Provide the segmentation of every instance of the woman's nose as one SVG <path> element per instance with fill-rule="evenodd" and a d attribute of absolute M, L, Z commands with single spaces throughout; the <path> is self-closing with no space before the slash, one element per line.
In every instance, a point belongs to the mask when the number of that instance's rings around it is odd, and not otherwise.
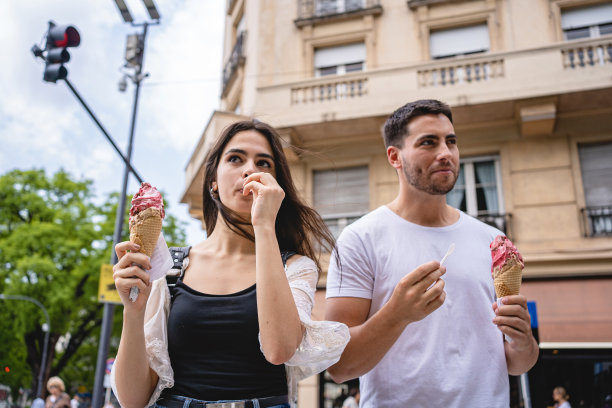
<path fill-rule="evenodd" d="M 247 178 L 250 175 L 255 172 L 253 163 L 247 162 L 244 169 L 242 174 L 243 178 Z"/>

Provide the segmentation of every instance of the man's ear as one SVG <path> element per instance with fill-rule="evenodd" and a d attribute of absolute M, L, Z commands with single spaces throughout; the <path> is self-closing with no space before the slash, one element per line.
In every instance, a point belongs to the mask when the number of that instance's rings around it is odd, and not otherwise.
<path fill-rule="evenodd" d="M 388 160 L 391 165 L 392 166 L 397 169 L 400 169 L 402 166 L 402 162 L 400 156 L 401 152 L 399 148 L 395 146 L 389 146 L 386 151 Z"/>

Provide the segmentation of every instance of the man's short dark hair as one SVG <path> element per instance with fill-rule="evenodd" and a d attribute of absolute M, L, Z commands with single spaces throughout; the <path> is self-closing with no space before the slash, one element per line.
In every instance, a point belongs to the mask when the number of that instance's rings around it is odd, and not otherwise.
<path fill-rule="evenodd" d="M 383 134 L 385 147 L 394 146 L 399 148 L 403 147 L 404 136 L 406 136 L 408 131 L 408 125 L 410 121 L 419 116 L 430 114 L 443 114 L 453 123 L 452 115 L 450 107 L 445 103 L 437 100 L 429 99 L 424 100 L 419 100 L 408 103 L 401 107 L 391 114 L 389 118 L 385 122 Z"/>

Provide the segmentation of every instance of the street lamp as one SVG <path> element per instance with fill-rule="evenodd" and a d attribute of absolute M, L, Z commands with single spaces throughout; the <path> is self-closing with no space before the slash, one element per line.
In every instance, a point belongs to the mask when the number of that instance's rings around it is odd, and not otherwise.
<path fill-rule="evenodd" d="M 45 333 L 41 363 L 38 380 L 37 391 L 37 396 L 42 398 L 42 387 L 44 378 L 44 374 L 46 363 L 48 344 L 49 337 L 50 331 L 50 321 L 49 316 L 45 307 L 37 300 L 26 296 L 16 295 L 10 295 L 0 294 L 0 299 L 7 300 L 7 299 L 14 300 L 21 300 L 28 301 L 35 304 L 43 311 L 46 321 L 47 322 L 42 325 L 42 329 Z"/>
<path fill-rule="evenodd" d="M 152 0 L 142 0 L 152 21 L 135 24 L 132 16 L 123 0 L 114 0 L 124 21 L 143 28 L 140 34 L 128 36 L 128 43 L 126 49 L 126 67 L 134 70 L 133 74 L 124 73 L 124 77 L 119 86 L 121 91 L 124 86 L 125 77 L 130 78 L 135 85 L 134 103 L 132 113 L 130 131 L 126 156 L 127 161 L 124 173 L 122 188 L 116 218 L 113 247 L 121 240 L 122 231 L 125 209 L 125 202 L 128 179 L 130 171 L 129 163 L 131 158 L 141 80 L 149 76 L 142 73 L 144 50 L 147 31 L 149 25 L 159 24 L 160 16 Z M 115 305 L 107 302 L 104 305 L 103 317 L 98 352 L 92 402 L 92 408 L 98 408 L 102 407 L 104 394 L 103 389 L 104 370 L 107 357 L 112 329 L 112 323 Z M 111 264 L 116 264 L 118 259 L 113 249 L 111 257 Z"/>

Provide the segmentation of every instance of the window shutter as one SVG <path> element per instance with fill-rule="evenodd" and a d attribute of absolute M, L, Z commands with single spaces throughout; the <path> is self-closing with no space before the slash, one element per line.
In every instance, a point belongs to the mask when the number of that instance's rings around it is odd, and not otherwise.
<path fill-rule="evenodd" d="M 317 210 L 324 218 L 336 216 L 340 216 L 361 215 L 369 210 L 369 179 L 367 166 L 361 166 L 334 170 L 314 171 L 314 205 Z"/>
<path fill-rule="evenodd" d="M 435 31 L 430 32 L 430 53 L 432 58 L 439 58 L 463 54 L 485 51 L 490 50 L 490 42 L 488 28 L 486 24 L 477 25 L 450 29 Z"/>
<path fill-rule="evenodd" d="M 587 207 L 610 205 L 612 204 L 612 143 L 606 143 L 602 144 L 597 144 L 579 145 L 579 154 L 585 195 L 585 199 Z"/>
<path fill-rule="evenodd" d="M 364 43 L 356 43 L 339 46 L 320 48 L 316 49 L 314 57 L 315 67 L 316 68 L 328 67 L 341 65 L 361 62 L 365 61 L 366 53 Z"/>
<path fill-rule="evenodd" d="M 593 26 L 605 23 L 612 22 L 612 4 L 602 4 L 596 6 L 572 9 L 562 11 L 562 15 L 561 19 L 562 25 L 562 29 L 565 30 L 583 27 Z"/>

